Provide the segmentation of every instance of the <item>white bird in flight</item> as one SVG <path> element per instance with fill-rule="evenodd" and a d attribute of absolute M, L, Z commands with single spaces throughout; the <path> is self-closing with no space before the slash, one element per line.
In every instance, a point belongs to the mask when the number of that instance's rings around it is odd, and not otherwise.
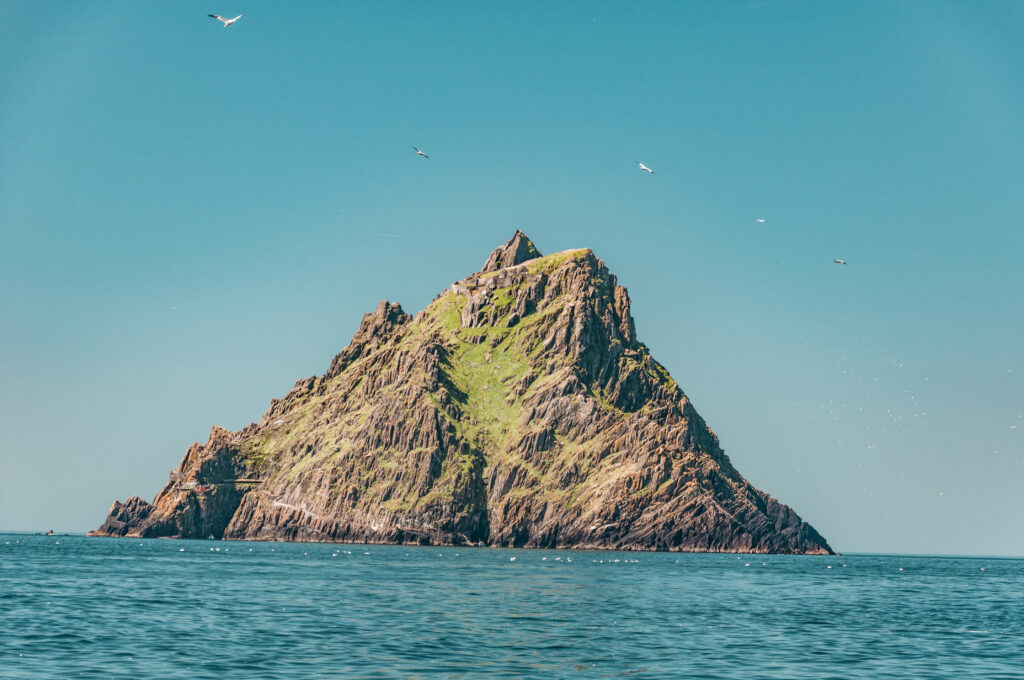
<path fill-rule="evenodd" d="M 243 15 L 239 15 L 234 18 L 230 19 L 226 19 L 220 15 L 214 14 L 209 14 L 208 16 L 216 19 L 223 22 L 225 29 L 231 25 L 239 20 Z"/>
<path fill-rule="evenodd" d="M 756 218 L 756 221 L 759 223 L 766 223 L 766 219 L 764 218 Z"/>
<path fill-rule="evenodd" d="M 640 169 L 648 172 L 654 175 L 654 171 L 645 165 L 641 162 L 638 161 L 636 162 Z"/>
<path fill-rule="evenodd" d="M 844 260 L 842 259 L 834 259 L 834 263 L 839 264 L 845 265 L 848 263 Z"/>
<path fill-rule="evenodd" d="M 412 147 L 417 155 L 425 158 L 429 158 L 429 156 L 417 147 L 414 146 Z"/>

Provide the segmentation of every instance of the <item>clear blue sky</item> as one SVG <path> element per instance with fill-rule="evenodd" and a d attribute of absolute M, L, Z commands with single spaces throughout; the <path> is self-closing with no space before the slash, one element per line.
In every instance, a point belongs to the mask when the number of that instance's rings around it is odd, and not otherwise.
<path fill-rule="evenodd" d="M 450 282 L 480 267 L 489 252 L 521 227 L 544 252 L 591 246 L 631 292 L 639 337 L 680 382 L 745 477 L 794 508 L 842 551 L 1024 555 L 1024 219 L 1024 5 L 1018 2 L 313 3 L 207 2 L 3 2 L 0 13 L 0 530 L 85 530 L 100 525 L 113 498 L 155 495 L 192 440 L 205 441 L 212 423 L 237 429 L 258 416 L 299 377 L 322 373 L 380 298 L 417 312 Z M 226 30 L 207 13 L 246 17 Z"/>

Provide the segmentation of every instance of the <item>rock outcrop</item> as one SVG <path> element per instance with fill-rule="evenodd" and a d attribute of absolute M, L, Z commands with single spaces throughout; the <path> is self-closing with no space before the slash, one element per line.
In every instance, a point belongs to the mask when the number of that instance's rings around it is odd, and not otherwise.
<path fill-rule="evenodd" d="M 285 398 L 274 400 L 260 421 L 234 433 L 215 427 L 206 445 L 194 444 L 151 505 L 138 497 L 114 504 L 104 525 L 91 535 L 516 546 L 735 552 L 832 553 L 824 538 L 789 508 L 750 485 L 732 465 L 718 441 L 671 376 L 637 339 L 627 291 L 588 248 L 543 257 L 520 231 L 491 254 L 481 271 L 457 282 L 414 317 L 396 304 L 382 301 L 323 375 L 299 380 Z"/>

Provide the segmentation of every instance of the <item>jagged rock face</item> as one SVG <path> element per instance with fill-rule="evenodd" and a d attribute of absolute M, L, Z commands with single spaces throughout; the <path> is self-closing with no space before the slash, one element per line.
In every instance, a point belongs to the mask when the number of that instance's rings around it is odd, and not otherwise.
<path fill-rule="evenodd" d="M 518 229 L 505 245 L 494 250 L 489 257 L 482 268 L 481 273 L 492 272 L 517 265 L 529 260 L 539 258 L 541 255 L 529 238 Z"/>
<path fill-rule="evenodd" d="M 152 505 L 136 497 L 115 506 L 97 535 L 207 537 L 250 539 L 792 553 L 832 553 L 825 540 L 789 508 L 750 485 L 731 464 L 715 437 L 669 374 L 637 340 L 627 292 L 588 248 L 545 256 L 518 230 L 510 241 L 493 252 L 480 272 L 459 281 L 413 318 L 394 303 L 381 302 L 323 376 L 302 379 L 257 422 L 234 434 L 215 427 L 207 445 L 194 444 Z"/>

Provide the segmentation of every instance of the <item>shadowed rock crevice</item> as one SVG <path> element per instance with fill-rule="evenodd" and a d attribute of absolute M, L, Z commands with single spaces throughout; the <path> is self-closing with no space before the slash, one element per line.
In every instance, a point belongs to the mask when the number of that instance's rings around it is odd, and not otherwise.
<path fill-rule="evenodd" d="M 235 433 L 214 427 L 206 444 L 194 444 L 152 504 L 137 497 L 113 505 L 105 523 L 92 535 L 207 537 L 238 539 L 793 553 L 831 553 L 827 541 L 789 508 L 755 488 L 741 476 L 682 390 L 637 338 L 628 293 L 589 248 L 543 256 L 520 231 L 490 255 L 482 270 L 458 281 L 414 317 L 386 300 L 365 317 L 348 346 L 335 357 L 325 375 L 302 379 L 258 421 Z"/>

